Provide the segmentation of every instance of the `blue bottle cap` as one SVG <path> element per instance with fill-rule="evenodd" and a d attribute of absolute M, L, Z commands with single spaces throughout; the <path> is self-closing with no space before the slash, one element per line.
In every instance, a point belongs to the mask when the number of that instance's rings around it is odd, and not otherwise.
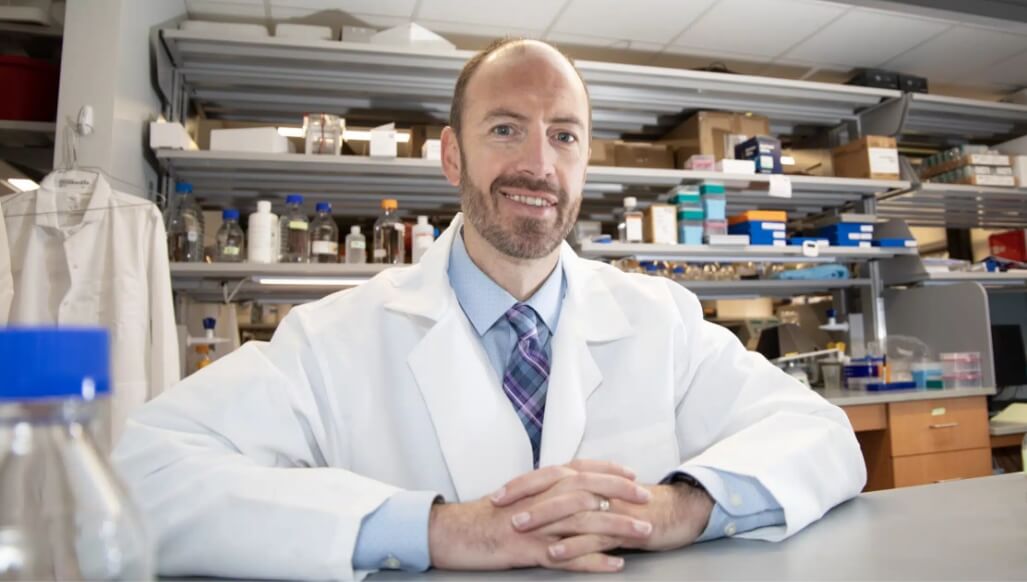
<path fill-rule="evenodd" d="M 330 213 L 332 208 L 331 204 L 328 202 L 320 202 L 316 204 L 316 211 L 321 212 Z"/>
<path fill-rule="evenodd" d="M 296 194 L 292 194 L 287 196 L 286 201 L 287 204 L 302 204 L 303 200 L 302 195 Z"/>
<path fill-rule="evenodd" d="M 207 330 L 211 330 L 215 329 L 216 325 L 216 319 L 211 317 L 202 319 L 202 323 L 203 329 Z"/>
<path fill-rule="evenodd" d="M 191 183 L 185 182 L 178 182 L 175 189 L 176 193 L 183 194 L 188 194 L 193 192 L 193 187 Z"/>
<path fill-rule="evenodd" d="M 107 330 L 99 328 L 49 328 L 0 328 L 0 370 L 4 371 L 0 384 L 0 401 L 32 400 L 54 398 L 75 398 L 92 401 L 96 396 L 110 394 L 110 369 L 109 336 Z"/>
<path fill-rule="evenodd" d="M 225 209 L 222 214 L 223 220 L 237 220 L 240 215 L 239 211 L 236 209 Z"/>

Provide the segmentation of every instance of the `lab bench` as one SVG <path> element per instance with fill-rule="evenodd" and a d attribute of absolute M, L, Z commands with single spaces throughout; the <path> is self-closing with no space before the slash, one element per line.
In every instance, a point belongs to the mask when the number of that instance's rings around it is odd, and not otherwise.
<path fill-rule="evenodd" d="M 516 581 L 567 578 L 602 581 L 614 579 L 647 580 L 1022 580 L 1027 572 L 1027 527 L 1027 476 L 1014 474 L 863 494 L 831 510 L 824 518 L 783 542 L 771 543 L 739 539 L 722 539 L 669 552 L 626 554 L 626 567 L 620 575 L 573 575 L 535 569 L 488 573 L 487 579 Z M 411 573 L 391 571 L 371 575 L 370 582 L 426 579 L 439 581 L 484 579 L 481 572 L 462 573 L 442 571 Z"/>
<path fill-rule="evenodd" d="M 953 389 L 891 392 L 870 392 L 839 390 L 818 391 L 829 401 L 841 407 L 849 417 L 859 441 L 867 467 L 867 491 L 896 488 L 990 475 L 992 471 L 991 444 L 986 397 L 995 393 L 994 388 L 957 388 Z"/>

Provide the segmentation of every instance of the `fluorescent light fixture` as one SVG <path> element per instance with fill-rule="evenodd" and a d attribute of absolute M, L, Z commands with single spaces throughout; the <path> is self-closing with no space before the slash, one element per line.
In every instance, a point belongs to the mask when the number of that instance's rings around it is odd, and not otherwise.
<path fill-rule="evenodd" d="M 30 179 L 20 178 L 10 178 L 5 181 L 12 187 L 20 192 L 24 192 L 38 189 L 39 185 L 34 181 Z"/>
<path fill-rule="evenodd" d="M 370 141 L 370 131 L 358 130 L 346 130 L 344 133 L 344 141 Z M 305 137 L 303 128 L 293 127 L 277 127 L 278 134 L 284 137 L 301 138 Z M 401 132 L 396 132 L 396 138 L 398 143 L 406 143 L 410 141 L 411 137 L 409 133 Z"/>
<path fill-rule="evenodd" d="M 362 277 L 286 277 L 264 276 L 252 277 L 256 284 L 278 286 L 328 286 L 347 287 L 356 286 L 367 282 L 370 278 Z"/>

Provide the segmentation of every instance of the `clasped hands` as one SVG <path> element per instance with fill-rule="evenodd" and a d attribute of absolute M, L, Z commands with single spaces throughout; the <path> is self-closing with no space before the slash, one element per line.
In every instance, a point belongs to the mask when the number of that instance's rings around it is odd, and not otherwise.
<path fill-rule="evenodd" d="M 429 550 L 433 567 L 458 570 L 495 570 L 528 567 L 542 567 L 561 570 L 592 572 L 615 572 L 623 569 L 624 559 L 606 553 L 617 548 L 657 551 L 678 548 L 692 543 L 704 531 L 714 503 L 706 492 L 683 484 L 661 485 L 639 485 L 632 470 L 606 461 L 576 460 L 566 465 L 546 467 L 517 477 L 489 496 L 475 501 L 433 506 L 429 523 Z"/>

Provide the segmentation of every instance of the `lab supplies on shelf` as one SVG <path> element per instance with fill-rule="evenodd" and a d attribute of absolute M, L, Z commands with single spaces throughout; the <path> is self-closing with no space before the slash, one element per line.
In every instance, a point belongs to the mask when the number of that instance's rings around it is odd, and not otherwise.
<path fill-rule="evenodd" d="M 318 263 L 339 263 L 339 229 L 331 215 L 332 207 L 329 202 L 318 202 L 316 206 L 316 215 L 310 226 L 310 254 L 311 262 Z"/>
<path fill-rule="evenodd" d="M 428 221 L 428 216 L 417 216 L 417 224 L 413 227 L 411 244 L 412 250 L 412 263 L 419 263 L 423 255 L 431 246 L 435 239 L 435 229 Z"/>
<path fill-rule="evenodd" d="M 637 199 L 634 197 L 625 197 L 623 201 L 623 218 L 618 227 L 618 239 L 622 242 L 628 242 L 630 243 L 643 241 L 643 213 L 637 210 Z"/>
<path fill-rule="evenodd" d="M 404 224 L 399 219 L 396 213 L 398 209 L 398 202 L 394 199 L 386 199 L 381 202 L 382 211 L 374 225 L 373 236 L 373 249 L 372 258 L 374 263 L 401 264 L 405 263 L 405 245 L 406 229 Z"/>
<path fill-rule="evenodd" d="M 345 240 L 345 264 L 363 264 L 367 262 L 367 255 L 366 238 L 361 232 L 360 226 L 354 224 L 351 229 Z"/>
<path fill-rule="evenodd" d="M 193 191 L 192 184 L 185 182 L 178 182 L 175 187 L 175 194 L 165 214 L 169 260 L 176 262 L 203 262 L 205 258 L 203 245 L 204 237 L 204 224 L 202 211 L 192 195 Z"/>
<path fill-rule="evenodd" d="M 278 262 L 279 248 L 279 220 L 277 215 L 271 212 L 271 201 L 262 200 L 257 202 L 257 211 L 249 216 L 248 231 L 247 261 L 253 263 L 268 264 Z"/>
<path fill-rule="evenodd" d="M 222 214 L 223 222 L 216 235 L 216 243 L 215 262 L 242 262 L 245 255 L 245 236 L 239 224 L 239 211 L 235 209 L 225 209 Z"/>
<path fill-rule="evenodd" d="M 280 245 L 279 262 L 288 263 L 305 263 L 310 262 L 310 240 L 309 219 L 302 209 L 303 197 L 297 194 L 293 194 L 286 197 L 287 208 L 279 220 L 279 241 Z"/>
<path fill-rule="evenodd" d="M 313 113 L 304 115 L 303 131 L 305 142 L 305 153 L 310 154 L 333 155 L 339 155 L 344 141 L 345 127 L 345 120 L 337 115 L 325 113 Z"/>

